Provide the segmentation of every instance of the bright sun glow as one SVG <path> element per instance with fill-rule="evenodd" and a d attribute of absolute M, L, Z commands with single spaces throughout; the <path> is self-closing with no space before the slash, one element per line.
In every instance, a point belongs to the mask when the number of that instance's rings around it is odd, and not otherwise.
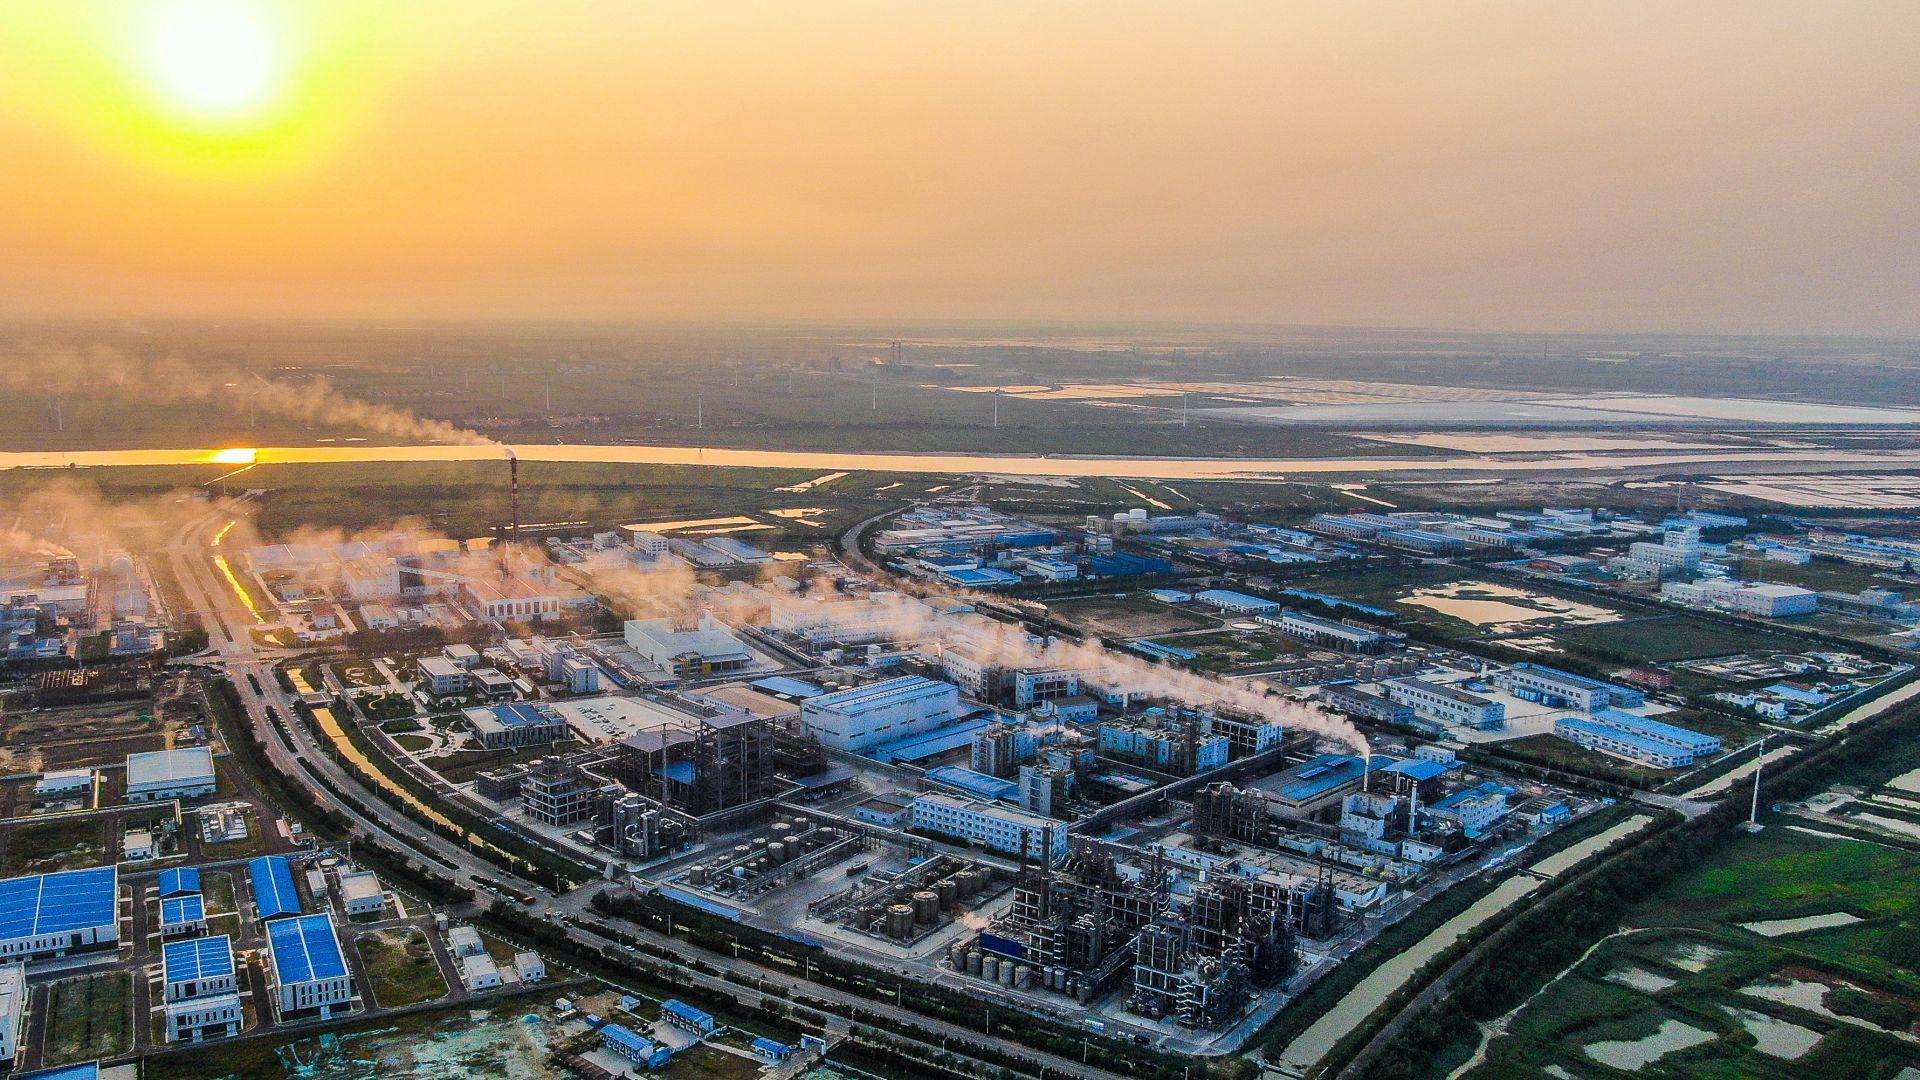
<path fill-rule="evenodd" d="M 238 465 L 256 463 L 257 451 L 253 448 L 228 448 L 216 452 L 209 459 L 209 463 L 218 464 L 231 464 Z"/>
<path fill-rule="evenodd" d="M 259 4 L 248 0 L 154 0 L 146 29 L 145 56 L 147 70 L 155 86 L 170 106 L 199 119 L 226 121 L 248 117 L 270 104 L 280 89 L 284 64 L 273 27 Z"/>

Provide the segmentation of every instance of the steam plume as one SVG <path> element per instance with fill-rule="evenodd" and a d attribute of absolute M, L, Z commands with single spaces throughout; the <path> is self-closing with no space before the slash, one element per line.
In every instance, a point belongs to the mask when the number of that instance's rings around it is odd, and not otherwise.
<path fill-rule="evenodd" d="M 423 418 L 406 410 L 361 401 L 339 392 L 323 376 L 302 382 L 264 379 L 238 367 L 189 365 L 173 358 L 145 360 L 111 347 L 39 351 L 0 358 L 0 386 L 14 392 L 117 399 L 139 404 L 210 403 L 238 412 L 253 411 L 275 417 L 362 430 L 395 439 L 459 445 L 491 445 L 494 441 L 451 423 Z"/>

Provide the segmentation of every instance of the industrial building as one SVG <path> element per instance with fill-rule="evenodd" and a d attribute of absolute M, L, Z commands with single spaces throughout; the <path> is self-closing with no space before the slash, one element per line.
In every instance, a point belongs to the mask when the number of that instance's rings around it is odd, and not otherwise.
<path fill-rule="evenodd" d="M 1693 583 L 1669 582 L 1662 586 L 1660 595 L 1663 600 L 1691 607 L 1699 607 L 1771 618 L 1782 618 L 1810 614 L 1818 608 L 1820 593 L 1792 585 L 1742 581 L 1734 579 L 1707 579 Z"/>
<path fill-rule="evenodd" d="M 163 939 L 196 935 L 204 932 L 207 928 L 207 915 L 203 896 L 197 892 L 160 899 L 159 903 L 160 913 L 160 931 Z"/>
<path fill-rule="evenodd" d="M 1194 601 L 1234 614 L 1256 614 L 1278 610 L 1283 606 L 1278 602 L 1230 590 L 1220 589 L 1208 589 L 1194 593 Z"/>
<path fill-rule="evenodd" d="M 211 749 L 206 746 L 130 754 L 126 762 L 126 798 L 128 802 L 138 802 L 191 798 L 211 794 L 216 790 L 215 768 Z"/>
<path fill-rule="evenodd" d="M 417 680 L 422 691 L 434 698 L 454 697 L 466 694 L 470 686 L 470 674 L 468 670 L 456 662 L 443 657 L 423 657 L 416 664 Z"/>
<path fill-rule="evenodd" d="M 0 880 L 0 961 L 17 962 L 118 944 L 118 868 L 109 866 Z"/>
<path fill-rule="evenodd" d="M 248 863 L 248 872 L 256 909 L 256 917 L 262 921 L 301 914 L 302 909 L 293 878 L 291 864 L 285 856 L 270 855 L 255 858 Z"/>
<path fill-rule="evenodd" d="M 1215 732 L 1212 715 L 1186 710 L 1152 709 L 1128 718 L 1103 721 L 1098 728 L 1098 748 L 1100 753 L 1178 776 L 1189 776 L 1226 765 L 1232 756 L 1232 743 L 1226 734 Z"/>
<path fill-rule="evenodd" d="M 1497 730 L 1505 726 L 1505 706 L 1500 702 L 1447 685 L 1414 678 L 1387 681 L 1383 687 L 1389 699 L 1410 706 L 1418 717 L 1438 723 L 1481 730 Z"/>
<path fill-rule="evenodd" d="M 539 704 L 530 702 L 517 702 L 468 708 L 463 711 L 463 718 L 482 747 L 489 750 L 544 745 L 566 738 L 569 732 L 569 726 L 564 716 Z"/>
<path fill-rule="evenodd" d="M 231 937 L 223 935 L 168 943 L 161 954 L 167 1042 L 198 1042 L 208 1038 L 238 1035 L 244 1019 Z"/>
<path fill-rule="evenodd" d="M 367 870 L 358 870 L 340 874 L 340 893 L 345 911 L 350 916 L 384 914 L 387 904 L 385 892 L 376 874 Z"/>
<path fill-rule="evenodd" d="M 1723 748 L 1722 740 L 1685 728 L 1614 709 L 1604 709 L 1587 718 L 1567 718 L 1556 723 L 1555 733 L 1577 745 L 1662 768 L 1678 768 L 1720 753 Z"/>
<path fill-rule="evenodd" d="M 1493 675 L 1493 685 L 1523 700 L 1537 702 L 1556 708 L 1571 708 L 1590 713 L 1609 707 L 1630 708 L 1645 704 L 1645 694 L 1637 689 L 1608 683 L 1537 664 L 1522 662 Z"/>
<path fill-rule="evenodd" d="M 1628 554 L 1622 562 L 1621 569 L 1630 576 L 1659 578 L 1677 575 L 1690 575 L 1699 572 L 1703 556 L 1703 547 L 1697 527 L 1683 527 L 1666 529 L 1660 542 L 1640 541 L 1630 545 Z"/>
<path fill-rule="evenodd" d="M 1321 688 L 1320 696 L 1331 708 L 1359 717 L 1388 723 L 1406 725 L 1414 722 L 1416 714 L 1412 706 L 1360 690 L 1351 685 L 1329 685 Z"/>
<path fill-rule="evenodd" d="M 754 663 L 754 658 L 742 642 L 704 611 L 697 621 L 690 624 L 670 619 L 630 620 L 624 625 L 624 637 L 628 646 L 649 663 L 678 677 L 703 677 L 746 669 Z"/>
<path fill-rule="evenodd" d="M 926 792 L 914 798 L 911 818 L 914 829 L 949 837 L 1000 852 L 1055 863 L 1065 857 L 1068 843 L 1066 823 L 1020 810 L 938 792 Z"/>
<path fill-rule="evenodd" d="M 1307 614 L 1290 609 L 1284 609 L 1277 614 L 1263 614 L 1256 616 L 1255 622 L 1276 629 L 1288 636 L 1312 645 L 1344 651 L 1370 654 L 1384 651 L 1395 643 L 1395 639 L 1384 632 Z"/>
<path fill-rule="evenodd" d="M 27 986 L 25 965 L 21 963 L 0 964 L 0 1063 L 11 1063 L 18 1057 L 21 1040 L 25 1033 L 29 991 Z"/>
<path fill-rule="evenodd" d="M 952 722 L 958 714 L 959 692 L 955 685 L 918 676 L 902 677 L 809 698 L 802 705 L 802 722 L 807 732 L 829 748 L 852 752 L 862 752 L 880 745 L 933 730 Z"/>
<path fill-rule="evenodd" d="M 324 1020 L 354 1000 L 352 978 L 329 914 L 311 914 L 286 918 L 267 923 L 267 948 L 270 991 L 277 1001 L 281 1018 L 315 1011 Z"/>

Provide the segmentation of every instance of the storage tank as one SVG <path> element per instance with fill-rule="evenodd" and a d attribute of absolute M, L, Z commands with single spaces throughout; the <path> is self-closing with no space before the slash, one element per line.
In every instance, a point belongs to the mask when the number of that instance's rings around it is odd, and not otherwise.
<path fill-rule="evenodd" d="M 957 972 L 964 972 L 966 968 L 967 949 L 964 943 L 957 942 L 950 947 L 948 956 L 951 967 Z"/>
<path fill-rule="evenodd" d="M 781 841 L 786 839 L 792 834 L 792 826 L 784 822 L 781 822 L 773 824 L 770 831 L 772 841 Z"/>
<path fill-rule="evenodd" d="M 696 886 L 704 885 L 707 880 L 707 868 L 702 864 L 693 864 L 688 871 L 688 879 L 690 883 Z"/>
<path fill-rule="evenodd" d="M 768 845 L 768 857 L 771 864 L 777 866 L 787 861 L 787 847 L 784 842 L 776 841 Z"/>
<path fill-rule="evenodd" d="M 1029 988 L 1032 982 L 1033 969 L 1022 965 L 1016 968 L 1015 988 L 1024 990 Z"/>
<path fill-rule="evenodd" d="M 979 949 L 972 949 L 967 952 L 966 970 L 969 975 L 977 976 L 981 975 L 983 967 L 983 955 Z"/>
<path fill-rule="evenodd" d="M 897 904 L 888 908 L 888 934 L 894 938 L 903 939 L 911 935 L 915 921 L 913 905 Z"/>
<path fill-rule="evenodd" d="M 930 890 L 921 890 L 913 894 L 912 901 L 915 920 L 923 925 L 932 925 L 938 921 L 940 910 L 940 901 L 937 893 Z"/>
<path fill-rule="evenodd" d="M 1014 984 L 1015 970 L 1020 966 L 1011 961 L 1003 960 L 1000 971 L 999 983 L 1003 986 L 1010 987 Z"/>
<path fill-rule="evenodd" d="M 982 977 L 989 981 L 997 981 L 1001 964 L 1000 958 L 990 954 L 984 957 L 981 971 Z"/>
<path fill-rule="evenodd" d="M 941 911 L 951 911 L 957 903 L 959 892 L 958 883 L 952 878 L 946 878 L 937 883 L 936 890 L 938 894 Z"/>

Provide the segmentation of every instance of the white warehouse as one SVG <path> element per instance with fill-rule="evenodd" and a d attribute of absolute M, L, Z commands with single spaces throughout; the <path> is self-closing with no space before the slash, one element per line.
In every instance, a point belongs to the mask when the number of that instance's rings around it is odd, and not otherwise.
<path fill-rule="evenodd" d="M 802 723 L 808 732 L 829 748 L 858 753 L 892 741 L 938 728 L 956 719 L 960 694 L 953 684 L 917 676 L 906 676 L 810 698 L 802 704 Z"/>
<path fill-rule="evenodd" d="M 1067 822 L 1040 816 L 1010 807 L 971 800 L 936 792 L 918 795 L 913 802 L 911 819 L 913 828 L 952 837 L 1002 853 L 1040 858 L 1044 851 L 1047 863 L 1056 864 L 1066 857 L 1068 846 Z"/>

